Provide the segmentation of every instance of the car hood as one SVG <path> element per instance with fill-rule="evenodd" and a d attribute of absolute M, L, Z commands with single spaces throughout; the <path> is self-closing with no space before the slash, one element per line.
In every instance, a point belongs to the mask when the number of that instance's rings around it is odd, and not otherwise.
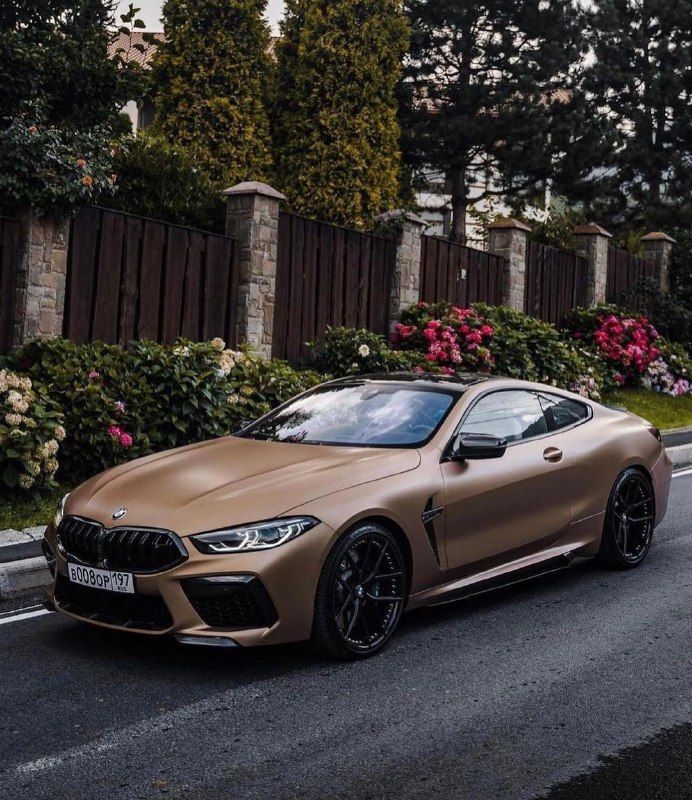
<path fill-rule="evenodd" d="M 114 468 L 86 482 L 71 494 L 65 512 L 97 520 L 110 527 L 134 525 L 172 530 L 182 536 L 276 517 L 326 495 L 416 468 L 421 461 L 417 450 L 305 445 L 227 437 L 142 458 Z M 114 511 L 124 507 L 128 513 L 116 522 L 112 517 Z"/>

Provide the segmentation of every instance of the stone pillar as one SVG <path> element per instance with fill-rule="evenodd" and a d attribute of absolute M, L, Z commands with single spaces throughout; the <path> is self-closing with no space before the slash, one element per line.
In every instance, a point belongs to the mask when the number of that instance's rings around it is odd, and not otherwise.
<path fill-rule="evenodd" d="M 278 251 L 278 236 L 280 204 L 286 197 L 266 184 L 256 182 L 243 182 L 222 192 L 227 199 L 226 234 L 238 240 L 240 249 L 239 262 L 240 273 L 239 282 L 237 342 L 250 344 L 265 358 L 271 358 Z"/>
<path fill-rule="evenodd" d="M 70 219 L 66 216 L 42 216 L 33 209 L 20 215 L 19 254 L 16 277 L 13 344 L 20 345 L 32 339 L 62 335 L 63 323 L 70 226 Z"/>
<path fill-rule="evenodd" d="M 502 301 L 504 305 L 519 311 L 525 311 L 525 282 L 528 236 L 530 229 L 527 225 L 513 218 L 499 217 L 488 226 L 488 237 L 489 251 L 494 254 L 505 258 L 507 262 L 502 293 Z"/>
<path fill-rule="evenodd" d="M 656 275 L 659 281 L 661 291 L 666 292 L 670 289 L 670 271 L 674 247 L 676 242 L 673 238 L 662 232 L 651 232 L 641 238 L 645 258 L 650 258 L 654 261 L 656 270 Z"/>
<path fill-rule="evenodd" d="M 573 232 L 575 237 L 575 251 L 577 255 L 586 259 L 588 264 L 587 281 L 587 305 L 592 306 L 605 302 L 606 298 L 608 267 L 608 252 L 612 235 L 597 224 L 591 223 L 576 227 Z"/>
<path fill-rule="evenodd" d="M 413 213 L 402 210 L 395 210 L 380 215 L 376 221 L 385 228 L 393 228 L 396 242 L 396 259 L 391 281 L 388 319 L 391 330 L 399 318 L 401 311 L 418 302 L 420 297 L 421 251 L 423 230 L 427 224 L 425 220 Z"/>

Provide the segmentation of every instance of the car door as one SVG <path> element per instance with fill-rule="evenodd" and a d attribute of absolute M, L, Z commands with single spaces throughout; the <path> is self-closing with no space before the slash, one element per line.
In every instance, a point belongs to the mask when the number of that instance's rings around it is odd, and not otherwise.
<path fill-rule="evenodd" d="M 455 433 L 484 433 L 507 438 L 508 448 L 502 458 L 490 460 L 444 461 L 441 466 L 445 490 L 445 541 L 450 577 L 470 573 L 537 550 L 557 539 L 572 520 L 568 476 L 571 460 L 560 432 L 550 433 L 543 407 L 536 391 L 505 389 L 492 391 L 480 397 L 465 414 Z"/>

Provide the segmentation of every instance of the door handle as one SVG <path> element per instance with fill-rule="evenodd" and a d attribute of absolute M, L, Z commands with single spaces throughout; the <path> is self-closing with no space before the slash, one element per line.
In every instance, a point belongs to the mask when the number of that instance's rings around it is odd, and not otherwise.
<path fill-rule="evenodd" d="M 554 447 L 550 447 L 545 450 L 543 454 L 544 459 L 552 463 L 556 463 L 562 460 L 563 456 L 563 452 L 559 449 Z"/>

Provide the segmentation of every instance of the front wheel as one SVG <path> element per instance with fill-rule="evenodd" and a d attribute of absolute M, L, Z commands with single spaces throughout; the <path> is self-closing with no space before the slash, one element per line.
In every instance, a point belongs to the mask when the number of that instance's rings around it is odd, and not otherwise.
<path fill-rule="evenodd" d="M 599 559 L 606 566 L 623 569 L 636 567 L 642 562 L 650 549 L 654 527 L 655 509 L 654 493 L 650 480 L 638 469 L 630 468 L 620 474 L 613 487 L 607 507 Z"/>
<path fill-rule="evenodd" d="M 326 559 L 319 581 L 316 598 L 312 640 L 317 649 L 328 656 L 349 659 L 368 657 L 382 649 L 392 636 L 399 623 L 404 609 L 407 580 L 404 558 L 396 539 L 387 529 L 373 523 L 364 523 L 344 534 L 336 543 Z"/>

